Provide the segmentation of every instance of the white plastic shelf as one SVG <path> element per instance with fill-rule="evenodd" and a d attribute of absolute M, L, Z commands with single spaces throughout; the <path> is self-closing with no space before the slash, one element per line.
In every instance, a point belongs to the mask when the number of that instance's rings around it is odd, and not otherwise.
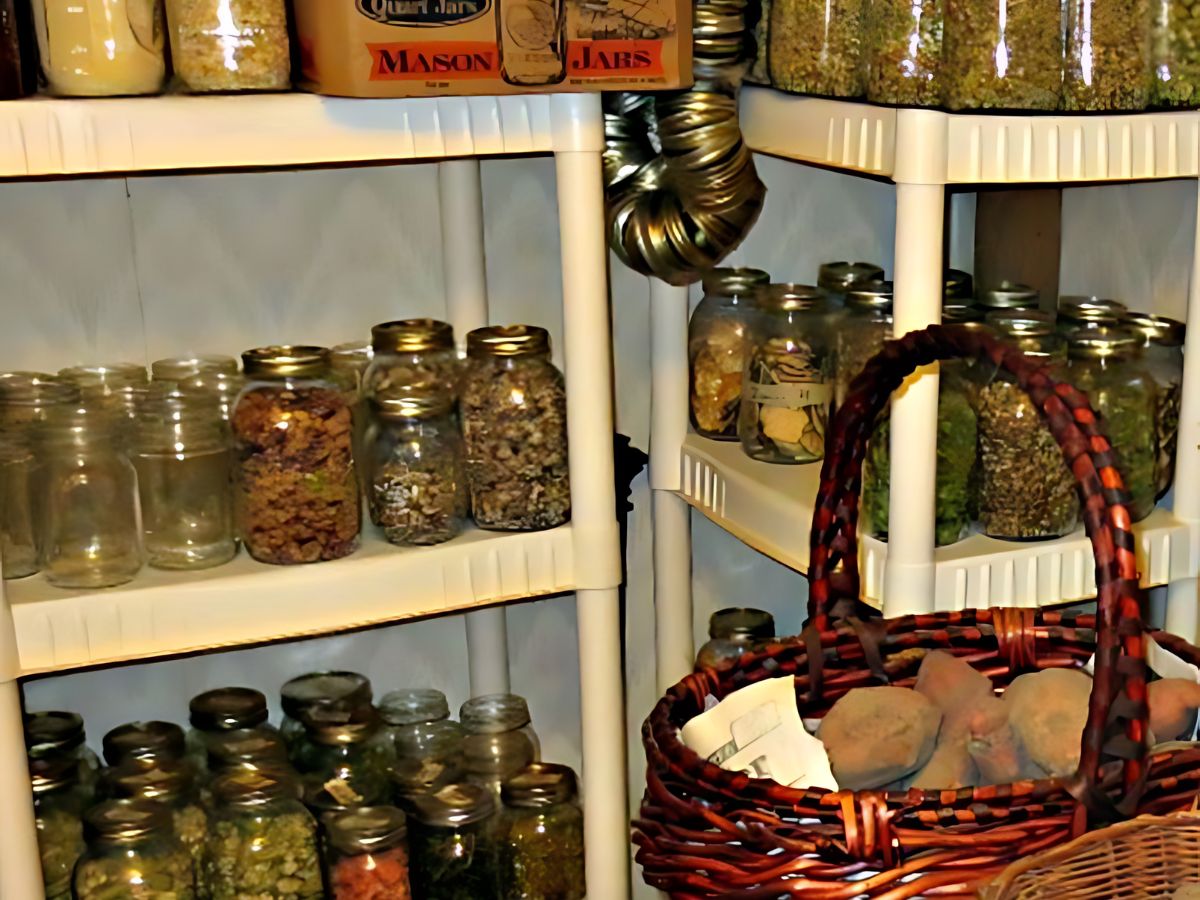
<path fill-rule="evenodd" d="M 531 95 L 363 100 L 324 97 L 302 93 L 227 96 L 173 96 L 113 99 L 60 99 L 40 97 L 0 103 L 0 178 L 13 178 L 164 170 L 291 166 L 523 154 L 604 148 L 598 94 Z"/>
<path fill-rule="evenodd" d="M 288 567 L 257 563 L 244 552 L 226 566 L 190 573 L 146 569 L 127 585 L 99 591 L 73 591 L 52 587 L 42 575 L 5 583 L 15 625 L 21 674 L 30 674 L 328 633 L 573 590 L 576 585 L 571 525 L 546 532 L 506 534 L 473 530 L 443 545 L 402 550 L 368 534 L 360 551 L 343 560 Z"/>
<path fill-rule="evenodd" d="M 786 158 L 917 184 L 1063 183 L 1196 177 L 1200 172 L 1200 112 L 1184 112 L 1107 115 L 1034 115 L 954 114 L 931 110 L 886 108 L 864 103 L 795 96 L 766 88 L 747 87 L 741 96 L 741 126 L 751 149 Z"/>
<path fill-rule="evenodd" d="M 820 465 L 789 466 L 764 463 L 748 459 L 738 443 L 711 441 L 689 433 L 682 449 L 681 496 L 715 523 L 755 549 L 802 573 L 808 570 L 810 525 L 819 481 Z M 1021 542 L 1003 541 L 977 534 L 935 551 L 936 587 L 933 610 L 946 611 L 980 607 L 1053 605 L 1086 599 L 1095 595 L 1094 563 L 1089 541 L 1081 530 L 1058 540 Z M 1143 587 L 1156 586 L 1193 575 L 1195 562 L 1190 559 L 1188 528 L 1175 520 L 1169 511 L 1161 508 L 1135 527 Z M 860 566 L 864 599 L 875 605 L 882 605 L 887 543 L 863 535 L 860 541 Z M 929 608 L 927 599 L 911 607 Z"/>

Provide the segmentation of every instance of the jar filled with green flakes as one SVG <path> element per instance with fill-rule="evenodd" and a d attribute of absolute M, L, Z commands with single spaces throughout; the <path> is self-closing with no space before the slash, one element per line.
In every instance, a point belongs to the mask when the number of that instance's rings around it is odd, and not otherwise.
<path fill-rule="evenodd" d="M 497 809 L 492 793 L 485 788 L 469 784 L 452 784 L 432 793 L 414 796 L 410 801 L 409 837 L 413 896 L 440 900 L 479 900 L 503 896 L 500 878 Z"/>
<path fill-rule="evenodd" d="M 1150 100 L 1151 80 L 1151 16 L 1149 0 L 1067 0 L 1065 68 L 1063 75 L 1063 109 L 1082 112 L 1138 111 L 1146 108 Z"/>
<path fill-rule="evenodd" d="M 828 328 L 828 307 L 821 292 L 811 285 L 773 284 L 764 289 L 759 298 L 759 310 L 750 330 L 748 360 L 743 386 L 738 433 L 744 452 L 753 459 L 775 463 L 806 463 L 822 460 L 834 381 L 834 360 Z"/>
<path fill-rule="evenodd" d="M 347 807 L 376 804 L 390 800 L 391 792 L 388 770 L 396 758 L 388 732 L 382 728 L 378 713 L 371 705 L 364 705 L 351 711 L 349 718 L 343 722 L 306 721 L 304 736 L 298 743 L 293 754 L 294 766 L 308 781 L 317 785 L 337 803 Z"/>
<path fill-rule="evenodd" d="M 1158 448 L 1157 494 L 1161 499 L 1173 482 L 1176 457 L 1183 373 L 1183 347 L 1185 328 L 1183 323 L 1170 318 L 1131 312 L 1121 324 L 1142 338 L 1145 367 L 1154 379 L 1157 388 L 1156 441 Z"/>
<path fill-rule="evenodd" d="M 1087 393 L 1093 407 L 1102 416 L 1102 427 L 1117 455 L 1117 466 L 1129 495 L 1129 512 L 1134 522 L 1144 519 L 1154 508 L 1158 482 L 1158 456 L 1156 420 L 1156 388 L 1153 379 L 1143 364 L 1143 340 L 1129 330 L 1114 328 L 1094 328 L 1075 332 L 1068 336 L 1069 380 L 1078 388 Z"/>
<path fill-rule="evenodd" d="M 941 69 L 946 0 L 872 0 L 866 11 L 864 59 L 866 72 L 866 97 L 872 102 L 907 106 L 932 107 L 942 103 Z"/>
<path fill-rule="evenodd" d="M 72 875 L 77 859 L 85 850 L 82 819 L 84 811 L 92 803 L 94 786 L 81 782 L 81 768 L 76 760 L 62 756 L 47 758 L 30 758 L 29 763 L 39 853 L 46 900 L 70 900 Z"/>
<path fill-rule="evenodd" d="M 857 286 L 846 294 L 845 313 L 836 319 L 834 327 L 835 361 L 835 399 L 838 406 L 844 402 L 851 382 L 892 335 L 892 318 L 893 286 L 891 281 L 869 281 Z"/>
<path fill-rule="evenodd" d="M 861 62 L 866 4 L 863 0 L 773 0 L 770 11 L 768 62 L 772 86 L 785 91 L 831 97 L 856 98 L 864 95 L 864 71 Z"/>
<path fill-rule="evenodd" d="M 1200 10 L 1194 0 L 1157 0 L 1152 6 L 1151 47 L 1151 69 L 1152 75 L 1150 105 L 1159 108 L 1192 108 L 1200 104 Z"/>
<path fill-rule="evenodd" d="M 946 0 L 945 19 L 948 24 L 945 35 L 942 75 L 944 105 L 951 110 L 995 109 L 1000 110 L 1054 110 L 1060 106 L 1063 44 L 1061 22 L 1062 10 L 1059 0 Z"/>
<path fill-rule="evenodd" d="M 577 802 L 577 780 L 574 772 L 567 766 L 535 762 L 504 782 L 502 793 L 504 808 L 501 825 L 501 877 L 505 900 L 584 900 L 585 894 L 583 814 Z"/>
<path fill-rule="evenodd" d="M 174 835 L 170 810 L 166 805 L 152 801 L 120 799 L 106 801 L 88 811 L 85 817 L 87 850 L 76 865 L 73 881 L 73 900 L 114 900 L 118 898 L 169 898 L 173 900 L 194 900 L 198 897 L 191 858 Z"/>

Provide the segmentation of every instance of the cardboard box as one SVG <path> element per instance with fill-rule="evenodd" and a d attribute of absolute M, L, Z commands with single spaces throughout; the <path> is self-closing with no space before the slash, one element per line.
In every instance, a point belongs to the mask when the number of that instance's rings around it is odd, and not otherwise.
<path fill-rule="evenodd" d="M 603 90 L 650 90 L 686 87 L 691 85 L 691 0 L 293 0 L 302 59 L 302 87 L 321 93 L 360 97 L 393 97 Z"/>

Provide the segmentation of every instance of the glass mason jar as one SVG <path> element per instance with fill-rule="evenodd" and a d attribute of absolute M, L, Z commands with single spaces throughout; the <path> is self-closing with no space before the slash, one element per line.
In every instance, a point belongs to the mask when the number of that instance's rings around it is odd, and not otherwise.
<path fill-rule="evenodd" d="M 92 803 L 94 791 L 80 782 L 80 766 L 71 759 L 31 758 L 29 762 L 39 852 L 46 900 L 70 900 L 72 875 L 77 859 L 85 850 L 82 819 L 83 812 Z"/>
<path fill-rule="evenodd" d="M 887 280 L 862 283 L 845 295 L 846 312 L 835 322 L 835 400 L 839 406 L 845 401 L 850 383 L 863 369 L 868 360 L 881 350 L 884 344 L 892 335 L 892 321 L 893 284 Z"/>
<path fill-rule="evenodd" d="M 461 367 L 455 348 L 453 328 L 447 323 L 427 318 L 418 318 L 381 323 L 372 328 L 373 358 L 364 375 L 364 393 L 369 398 L 405 397 L 415 393 L 443 393 L 453 401 L 456 396 Z"/>
<path fill-rule="evenodd" d="M 1123 320 L 1122 326 L 1138 335 L 1143 340 L 1143 361 L 1157 387 L 1156 442 L 1158 448 L 1157 495 L 1160 499 L 1173 483 L 1177 446 L 1183 371 L 1183 347 L 1185 328 L 1183 323 L 1170 318 L 1139 313 L 1131 313 Z"/>
<path fill-rule="evenodd" d="M 951 110 L 995 109 L 1000 110 L 1056 110 L 1061 102 L 1063 57 L 1062 8 L 1059 0 L 946 0 L 945 21 L 951 24 L 945 30 L 942 76 L 944 105 Z"/>
<path fill-rule="evenodd" d="M 819 266 L 817 285 L 826 297 L 832 307 L 842 306 L 849 292 L 869 283 L 884 282 L 885 276 L 883 268 L 875 264 L 866 262 L 856 262 L 837 261 L 824 263 Z"/>
<path fill-rule="evenodd" d="M 981 291 L 975 305 L 987 313 L 998 311 L 1027 310 L 1039 310 L 1040 294 L 1038 290 L 1029 286 L 1009 281 L 1002 281 L 997 286 Z"/>
<path fill-rule="evenodd" d="M 1107 111 L 1138 111 L 1146 108 L 1150 100 L 1151 80 L 1151 16 L 1149 0 L 1066 0 L 1066 46 L 1063 79 L 1063 108 L 1070 111 L 1094 112 Z"/>
<path fill-rule="evenodd" d="M 353 454 L 352 398 L 331 372 L 328 349 L 318 347 L 276 346 L 247 351 L 242 357 L 247 383 L 237 399 L 231 421 L 238 454 L 237 491 L 239 533 L 252 557 L 260 562 L 284 565 L 332 560 L 350 555 L 358 548 L 360 537 L 360 495 Z"/>
<path fill-rule="evenodd" d="M 238 361 L 230 356 L 218 354 L 205 354 L 199 355 L 187 354 L 182 356 L 162 358 L 152 362 L 150 368 L 151 381 L 177 384 L 190 378 L 206 375 L 222 375 L 235 378 L 239 373 Z"/>
<path fill-rule="evenodd" d="M 861 0 L 835 0 L 827 3 L 816 0 L 773 0 L 770 11 L 768 63 L 772 86 L 785 91 L 831 97 L 856 98 L 864 95 L 864 74 L 861 60 L 866 3 Z"/>
<path fill-rule="evenodd" d="M 1036 539 L 1060 537 L 1074 531 L 1078 522 L 1079 507 L 1075 481 L 1058 444 L 1028 395 L 1006 373 L 1000 372 L 978 390 L 977 406 L 980 483 L 979 488 L 979 520 L 982 531 L 992 537 L 1010 539 Z M 991 321 L 1000 336 L 1017 344 L 1024 352 L 1047 365 L 1061 366 L 1066 360 L 1066 343 L 1047 316 L 1014 314 Z"/>
<path fill-rule="evenodd" d="M 115 898 L 167 898 L 171 900 L 195 900 L 197 894 L 191 858 L 174 835 L 170 810 L 166 805 L 153 801 L 121 799 L 105 801 L 87 812 L 84 818 L 87 850 L 76 865 L 73 881 L 73 897 L 77 900 L 111 900 Z"/>
<path fill-rule="evenodd" d="M 946 268 L 944 275 L 943 303 L 952 303 L 956 301 L 965 301 L 970 302 L 974 296 L 974 280 L 972 275 L 964 271 L 951 268 Z"/>
<path fill-rule="evenodd" d="M 367 458 L 365 441 L 369 420 L 366 397 L 364 390 L 364 375 L 373 355 L 371 344 L 365 341 L 351 341 L 335 345 L 330 350 L 330 364 L 333 372 L 354 397 L 352 409 L 354 459 L 358 462 L 360 479 L 364 477 L 362 470 L 363 462 Z M 364 494 L 366 489 L 364 481 Z"/>
<path fill-rule="evenodd" d="M 816 287 L 790 284 L 771 284 L 761 291 L 757 313 L 749 333 L 749 349 L 737 430 L 744 451 L 750 458 L 773 463 L 806 463 L 822 460 L 834 379 L 834 358 L 828 326 L 828 307 L 822 294 Z"/>
<path fill-rule="evenodd" d="M 162 0 L 91 0 L 81 3 L 76 0 L 32 0 L 42 72 L 50 92 L 62 96 L 121 96 L 155 94 L 162 89 L 166 74 Z"/>
<path fill-rule="evenodd" d="M 407 838 L 407 821 L 403 812 L 393 806 L 373 806 L 331 814 L 324 819 L 326 838 L 326 863 L 331 900 L 369 900 L 373 898 L 392 900 L 411 900 Z"/>
<path fill-rule="evenodd" d="M 476 329 L 468 335 L 468 359 L 459 402 L 467 473 L 474 519 L 480 528 L 507 531 L 531 531 L 556 527 L 570 519 L 570 506 L 565 387 L 562 373 L 551 363 L 549 334 L 542 328 L 516 325 Z"/>
<path fill-rule="evenodd" d="M 1200 17 L 1192 17 L 1192 4 L 1184 0 L 1158 0 L 1152 4 L 1151 49 L 1151 80 L 1150 105 L 1159 108 L 1191 108 L 1200 103 Z"/>
<path fill-rule="evenodd" d="M 59 380 L 58 376 L 36 372 L 15 371 L 0 373 L 0 427 L 22 427 L 44 424 L 53 410 L 79 404 L 80 399 L 79 389 L 72 384 Z"/>
<path fill-rule="evenodd" d="M 1056 326 L 1061 333 L 1066 334 L 1084 328 L 1118 326 L 1128 314 L 1128 308 L 1118 300 L 1084 296 L 1069 295 L 1060 297 L 1057 312 Z"/>
<path fill-rule="evenodd" d="M 266 697 L 258 690 L 244 687 L 225 687 L 207 691 L 193 697 L 189 703 L 189 718 L 190 728 L 186 736 L 188 752 L 202 770 L 206 764 L 210 739 L 229 732 L 260 727 L 271 727 L 267 724 L 269 713 Z"/>
<path fill-rule="evenodd" d="M 504 900 L 585 900 L 583 813 L 577 802 L 577 780 L 574 772 L 567 766 L 535 762 L 505 781 L 502 790 L 504 809 L 501 830 L 502 837 L 500 878 L 505 887 Z"/>
<path fill-rule="evenodd" d="M 287 90 L 290 86 L 290 53 L 285 0 L 167 0 L 167 22 L 169 27 L 173 70 L 185 90 L 192 92 L 267 91 Z"/>
<path fill-rule="evenodd" d="M 227 430 L 212 399 L 173 391 L 149 398 L 141 407 L 131 435 L 131 459 L 137 472 L 145 548 L 150 566 L 165 569 L 203 569 L 227 563 L 237 554 L 238 544 L 235 534 L 232 485 L 232 453 Z"/>
<path fill-rule="evenodd" d="M 181 380 L 178 384 L 178 390 L 183 396 L 200 398 L 215 405 L 218 414 L 223 422 L 228 423 L 238 396 L 245 386 L 245 379 L 241 374 L 229 375 L 218 373 L 201 373 Z"/>
<path fill-rule="evenodd" d="M 527 703 L 523 698 L 513 694 L 493 694 L 472 698 L 464 703 L 460 711 L 460 719 L 466 734 L 462 743 L 463 764 L 467 781 L 485 787 L 491 791 L 495 799 L 499 801 L 501 786 L 504 780 L 527 765 L 540 759 L 540 741 L 532 726 Z"/>
<path fill-rule="evenodd" d="M 474 784 L 453 784 L 433 793 L 412 797 L 409 822 L 413 894 L 417 897 L 445 900 L 478 900 L 502 896 L 502 885 L 499 880 L 496 803 L 491 792 Z"/>
<path fill-rule="evenodd" d="M 465 735 L 464 727 L 449 718 L 449 709 L 444 693 L 431 689 L 413 689 L 390 692 L 381 700 L 380 713 L 391 736 L 397 759 L 391 775 L 394 789 L 401 795 L 435 789 L 458 779 L 462 771 L 462 745 Z"/>
<path fill-rule="evenodd" d="M 250 897 L 266 900 L 319 900 L 324 896 L 318 851 L 316 822 L 300 801 L 297 782 L 288 777 L 263 771 L 240 770 L 221 775 L 212 782 L 214 805 L 205 865 L 213 900 L 233 900 Z"/>
<path fill-rule="evenodd" d="M 100 767 L 98 757 L 86 746 L 86 733 L 82 717 L 75 713 L 63 711 L 42 711 L 24 714 L 23 723 L 27 757 L 32 762 L 44 761 L 50 764 L 65 762 L 76 765 L 79 770 L 79 784 L 89 791 L 94 790 Z"/>
<path fill-rule="evenodd" d="M 351 711 L 348 721 L 332 722 L 306 721 L 304 735 L 298 742 L 292 755 L 296 770 L 311 783 L 318 785 L 338 803 L 347 807 L 378 804 L 391 798 L 388 771 L 395 759 L 395 752 L 388 732 L 382 728 L 378 712 L 369 704 Z"/>
<path fill-rule="evenodd" d="M 209 735 L 206 741 L 206 766 L 210 775 L 215 776 L 237 770 L 267 771 L 292 774 L 287 745 L 279 732 L 269 725 L 264 724 L 255 727 L 216 732 Z"/>
<path fill-rule="evenodd" d="M 117 363 L 107 365 L 70 367 L 59 370 L 57 378 L 62 382 L 74 386 L 78 391 L 81 399 L 85 404 L 94 402 L 98 399 L 105 402 L 124 387 L 148 385 L 149 381 L 148 373 L 145 366 L 135 363 Z"/>
<path fill-rule="evenodd" d="M 0 425 L 0 573 L 5 580 L 29 577 L 40 570 L 40 551 L 37 533 L 37 480 L 38 466 L 30 427 Z"/>
<path fill-rule="evenodd" d="M 769 282 L 769 275 L 762 270 L 743 268 L 716 268 L 704 277 L 704 296 L 691 315 L 689 326 L 689 387 L 691 424 L 698 434 L 709 439 L 734 440 L 737 436 L 737 422 L 746 358 L 746 333 L 758 290 Z"/>
<path fill-rule="evenodd" d="M 865 17 L 864 60 L 866 71 L 866 96 L 871 102 L 922 107 L 940 106 L 942 100 L 941 65 L 946 0 L 874 0 L 868 5 Z"/>
<path fill-rule="evenodd" d="M 1155 382 L 1142 363 L 1143 340 L 1128 330 L 1113 328 L 1095 328 L 1075 332 L 1068 336 L 1068 377 L 1075 386 L 1087 393 L 1093 407 L 1102 417 L 1102 426 L 1117 455 L 1117 466 L 1130 498 L 1129 512 L 1134 523 L 1153 512 L 1158 489 L 1157 400 Z"/>
<path fill-rule="evenodd" d="M 151 764 L 182 761 L 186 755 L 186 740 L 183 730 L 176 724 L 163 721 L 138 721 L 118 726 L 104 735 L 102 742 L 103 757 L 109 766 L 117 767 L 129 759 Z"/>
<path fill-rule="evenodd" d="M 56 410 L 43 430 L 45 457 L 41 544 L 45 576 L 54 585 L 67 588 L 97 588 L 114 586 L 130 581 L 142 567 L 144 556 L 136 472 L 118 436 L 117 419 L 102 410 L 83 407 Z"/>
<path fill-rule="evenodd" d="M 304 733 L 304 722 L 311 718 L 328 722 L 343 722 L 348 720 L 351 710 L 372 703 L 373 691 L 370 680 L 361 674 L 347 671 L 325 671 L 301 675 L 286 682 L 281 689 L 281 704 L 284 716 L 280 724 L 280 731 L 291 751 Z"/>
<path fill-rule="evenodd" d="M 457 536 L 466 525 L 468 498 L 463 464 L 462 441 L 450 396 L 443 394 L 418 394 L 403 398 L 395 397 L 372 400 L 372 421 L 367 433 L 364 467 L 372 520 L 381 527 L 388 542 L 401 545 L 429 545 L 445 542 Z"/>
<path fill-rule="evenodd" d="M 698 651 L 695 668 L 717 668 L 727 662 L 740 658 L 743 654 L 760 648 L 776 636 L 775 622 L 771 614 L 762 610 L 750 608 L 726 608 L 713 613 L 709 621 L 709 639 Z"/>

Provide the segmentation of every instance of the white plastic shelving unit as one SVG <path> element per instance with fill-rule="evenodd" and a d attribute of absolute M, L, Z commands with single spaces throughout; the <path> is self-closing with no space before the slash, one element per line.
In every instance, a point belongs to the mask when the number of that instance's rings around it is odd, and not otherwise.
<path fill-rule="evenodd" d="M 741 124 L 747 144 L 756 151 L 851 173 L 888 179 L 896 184 L 894 331 L 899 335 L 941 320 L 944 206 L 946 185 L 1089 182 L 1200 177 L 1200 112 L 1081 116 L 963 115 L 794 96 L 763 88 L 745 88 L 741 100 Z M 690 671 L 694 657 L 691 612 L 689 504 L 757 550 L 803 573 L 808 565 L 809 527 L 819 474 L 816 467 L 773 466 L 744 458 L 738 445 L 708 441 L 688 432 L 687 291 L 654 282 L 651 470 L 655 523 L 655 586 L 659 684 L 664 689 Z M 934 548 L 934 493 L 938 371 L 932 367 L 913 376 L 892 403 L 891 440 L 892 469 L 905 475 L 891 480 L 889 543 L 864 538 L 860 549 L 864 596 L 889 615 L 980 606 L 1049 604 L 1084 599 L 1094 592 L 1093 559 L 1083 532 L 1050 542 L 1009 543 L 976 535 L 946 548 Z M 1190 284 L 1184 385 L 1173 509 L 1161 509 L 1137 526 L 1143 585 L 1168 585 L 1167 628 L 1194 640 L 1197 630 L 1197 573 L 1200 568 L 1200 326 L 1200 248 Z"/>
<path fill-rule="evenodd" d="M 371 539 L 349 559 L 313 566 L 277 569 L 242 558 L 224 567 L 197 574 L 146 572 L 125 587 L 95 592 L 57 590 L 38 577 L 0 586 L 0 805 L 6 816 L 0 851 L 0 900 L 30 900 L 42 894 L 22 735 L 19 678 L 25 675 L 305 636 L 468 609 L 466 621 L 472 694 L 508 689 L 505 602 L 574 590 L 578 617 L 588 884 L 593 898 L 624 900 L 630 894 L 623 686 L 618 588 L 621 576 L 612 451 L 611 355 L 601 163 L 604 139 L 600 99 L 597 94 L 395 100 L 347 100 L 288 94 L 232 97 L 172 97 L 119 100 L 28 100 L 0 103 L 0 179 L 113 173 L 346 164 L 370 161 L 438 160 L 448 316 L 460 336 L 488 322 L 479 157 L 538 153 L 555 155 L 560 225 L 573 518 L 571 524 L 540 534 L 499 534 L 473 531 L 439 547 L 403 550 Z"/>

